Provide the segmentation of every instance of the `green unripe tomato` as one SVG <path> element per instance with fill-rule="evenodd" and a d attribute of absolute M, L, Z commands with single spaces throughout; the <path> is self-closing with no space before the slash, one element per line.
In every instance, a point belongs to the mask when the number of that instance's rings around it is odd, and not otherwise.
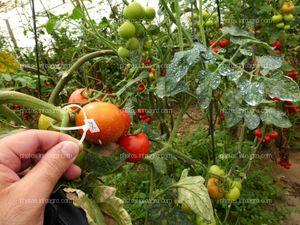
<path fill-rule="evenodd" d="M 282 21 L 281 23 L 279 23 L 275 26 L 280 29 L 284 28 L 285 25 Z"/>
<path fill-rule="evenodd" d="M 206 19 L 210 16 L 209 12 L 207 10 L 203 10 L 202 15 L 203 13 L 203 18 Z"/>
<path fill-rule="evenodd" d="M 127 21 L 125 22 L 119 27 L 118 32 L 119 36 L 126 39 L 130 38 L 135 36 L 136 30 L 135 26 L 131 22 Z"/>
<path fill-rule="evenodd" d="M 209 171 L 208 171 L 210 175 L 224 176 L 225 174 L 224 170 L 220 168 L 220 167 L 216 165 L 212 165 L 209 169 Z"/>
<path fill-rule="evenodd" d="M 196 214 L 195 224 L 198 225 L 216 225 L 216 221 L 212 221 L 214 222 L 207 224 L 209 223 L 204 222 L 204 221 L 201 216 L 197 215 Z"/>
<path fill-rule="evenodd" d="M 150 50 L 152 47 L 152 42 L 153 41 L 147 40 L 144 42 L 144 46 L 143 46 L 146 50 Z"/>
<path fill-rule="evenodd" d="M 213 20 L 208 20 L 205 22 L 205 26 L 208 27 L 214 26 L 214 24 L 215 24 Z"/>
<path fill-rule="evenodd" d="M 225 192 L 225 199 L 232 201 L 236 201 L 240 196 L 240 190 L 236 187 L 231 188 L 226 194 Z"/>
<path fill-rule="evenodd" d="M 154 8 L 152 7 L 146 7 L 145 10 L 145 15 L 146 19 L 151 20 L 153 20 L 155 18 L 156 14 L 156 12 Z"/>
<path fill-rule="evenodd" d="M 286 30 L 290 30 L 291 28 L 291 26 L 289 25 L 285 25 L 284 28 Z"/>
<path fill-rule="evenodd" d="M 277 14 L 277 15 L 272 16 L 272 22 L 277 23 L 281 22 L 283 19 L 282 15 L 281 14 Z"/>
<path fill-rule="evenodd" d="M 124 58 L 128 57 L 130 53 L 129 50 L 123 47 L 120 47 L 118 50 L 118 55 L 120 58 Z"/>
<path fill-rule="evenodd" d="M 295 19 L 293 15 L 294 14 L 285 14 L 283 17 L 284 21 L 289 22 L 293 21 Z"/>
<path fill-rule="evenodd" d="M 135 20 L 139 20 L 144 18 L 145 16 L 145 10 L 143 6 L 137 2 L 133 2 L 124 8 L 123 15 L 126 19 Z"/>
<path fill-rule="evenodd" d="M 217 18 L 218 17 L 218 13 L 216 12 L 215 11 L 212 15 L 212 17 Z"/>
<path fill-rule="evenodd" d="M 242 187 L 242 183 L 241 180 L 237 179 L 236 179 L 232 182 L 231 186 L 232 184 L 232 187 L 237 187 L 241 192 Z"/>
<path fill-rule="evenodd" d="M 134 38 L 131 38 L 127 41 L 126 45 L 127 49 L 131 50 L 135 50 L 139 48 L 139 40 L 137 38 L 133 37 Z"/>
<path fill-rule="evenodd" d="M 38 121 L 38 129 L 43 130 L 48 130 L 57 131 L 56 129 L 51 126 L 50 120 L 51 118 L 45 115 L 41 114 Z M 54 120 L 53 120 L 52 124 L 53 124 L 57 126 L 61 126 L 61 123 Z"/>
<path fill-rule="evenodd" d="M 145 33 L 145 31 L 144 27 L 140 24 L 136 24 L 138 23 L 134 24 L 136 29 L 136 31 L 135 35 L 137 38 L 141 38 L 144 37 Z"/>
<path fill-rule="evenodd" d="M 182 211 L 186 214 L 192 215 L 193 213 L 193 212 L 185 202 L 184 201 L 181 205 L 181 207 Z"/>

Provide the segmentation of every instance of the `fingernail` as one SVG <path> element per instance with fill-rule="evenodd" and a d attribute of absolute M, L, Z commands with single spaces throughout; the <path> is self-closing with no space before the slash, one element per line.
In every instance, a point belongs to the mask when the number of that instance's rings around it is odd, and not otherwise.
<path fill-rule="evenodd" d="M 76 157 L 79 151 L 79 147 L 76 143 L 72 142 L 64 142 L 63 145 L 62 150 L 61 150 L 64 155 L 68 158 L 70 158 L 70 159 L 75 157 L 75 155 Z"/>

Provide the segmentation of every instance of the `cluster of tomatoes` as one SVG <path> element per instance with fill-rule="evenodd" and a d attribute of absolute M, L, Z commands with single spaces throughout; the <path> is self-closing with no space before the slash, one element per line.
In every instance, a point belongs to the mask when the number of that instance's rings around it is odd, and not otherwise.
<path fill-rule="evenodd" d="M 276 55 L 281 55 L 281 42 L 280 41 L 276 41 L 272 43 L 271 46 L 275 48 L 274 50 Z"/>
<path fill-rule="evenodd" d="M 139 38 L 143 38 L 145 33 L 144 26 L 138 23 L 144 21 L 142 20 L 150 21 L 154 19 L 156 15 L 156 10 L 152 7 L 148 7 L 144 8 L 142 5 L 137 2 L 132 2 L 124 8 L 123 13 L 123 15 L 126 20 L 119 28 L 118 31 L 119 36 L 125 40 L 126 40 L 126 45 L 125 47 L 121 47 L 118 49 L 118 53 L 119 57 L 124 58 L 128 57 L 130 53 L 130 50 L 135 50 L 139 49 L 140 45 L 140 43 Z"/>
<path fill-rule="evenodd" d="M 275 140 L 279 138 L 279 135 L 277 131 L 271 131 L 268 135 L 264 135 L 263 140 L 265 141 L 263 142 L 270 143 L 273 138 Z M 261 129 L 256 129 L 254 132 L 254 134 L 257 138 L 259 143 L 260 141 L 261 143 L 262 137 L 262 133 L 263 133 Z"/>
<path fill-rule="evenodd" d="M 82 110 L 77 111 L 75 119 L 76 126 L 82 126 L 86 124 L 84 113 L 88 119 L 92 119 L 95 125 L 91 124 L 94 130 L 89 129 L 86 134 L 86 140 L 95 144 L 106 144 L 111 142 L 115 142 L 121 146 L 125 151 L 129 153 L 128 157 L 125 161 L 132 162 L 137 162 L 145 158 L 149 151 L 150 142 L 146 134 L 142 133 L 134 135 L 128 135 L 131 123 L 131 119 L 129 113 L 119 108 L 111 102 L 104 102 L 99 99 L 85 105 Z M 70 96 L 68 102 L 71 103 L 86 103 L 95 91 L 91 89 L 76 89 Z M 39 123 L 39 129 L 53 129 L 50 124 L 50 118 L 43 115 L 40 116 Z M 76 108 L 72 106 L 72 110 L 76 110 Z M 83 130 L 78 131 L 82 134 Z"/>
<path fill-rule="evenodd" d="M 277 163 L 282 167 L 286 169 L 290 169 L 292 165 L 289 161 L 287 157 L 285 157 L 283 153 L 280 153 L 279 156 L 278 160 L 277 158 Z"/>
<path fill-rule="evenodd" d="M 240 193 L 242 188 L 242 184 L 241 180 L 237 179 L 232 180 L 231 178 L 225 178 L 227 179 L 222 178 L 225 176 L 225 171 L 218 166 L 216 165 L 212 165 L 209 169 L 208 173 L 209 173 L 210 177 L 207 183 L 207 187 L 210 198 L 215 200 L 219 200 L 225 197 L 228 201 L 235 201 L 240 197 Z"/>
<path fill-rule="evenodd" d="M 275 15 L 272 16 L 272 22 L 274 22 L 275 23 L 277 28 L 279 29 L 290 30 L 291 28 L 292 27 L 288 24 L 291 22 L 295 20 L 295 18 L 293 14 L 295 7 L 292 3 L 288 2 L 284 2 L 281 8 L 281 13 L 279 13 Z"/>
<path fill-rule="evenodd" d="M 149 116 L 147 116 L 146 110 L 141 108 L 138 108 L 136 111 L 137 114 L 140 120 L 144 121 L 149 124 L 153 121 L 152 120 Z"/>
<path fill-rule="evenodd" d="M 300 111 L 299 107 L 294 104 L 293 103 L 289 101 L 285 101 L 284 108 L 285 108 L 285 112 L 290 116 L 292 116 L 298 113 L 299 111 L 300 113 Z"/>
<path fill-rule="evenodd" d="M 298 71 L 295 70 L 293 71 L 288 72 L 287 76 L 291 78 L 295 81 L 298 81 L 299 77 L 299 75 Z"/>
<path fill-rule="evenodd" d="M 209 44 L 212 48 L 213 52 L 217 53 L 219 52 L 219 48 L 217 47 L 225 48 L 229 45 L 230 41 L 228 39 L 224 38 L 222 39 L 217 42 L 213 40 L 211 40 L 210 39 Z"/>

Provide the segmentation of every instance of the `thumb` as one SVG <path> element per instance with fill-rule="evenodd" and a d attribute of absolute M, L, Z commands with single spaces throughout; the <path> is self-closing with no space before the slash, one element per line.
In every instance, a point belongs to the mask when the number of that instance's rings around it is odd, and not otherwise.
<path fill-rule="evenodd" d="M 51 148 L 43 157 L 23 179 L 21 179 L 22 185 L 31 189 L 32 193 L 36 194 L 38 198 L 48 198 L 52 192 L 57 182 L 72 164 L 78 154 L 80 149 L 79 145 L 73 142 L 69 141 L 65 141 L 58 144 Z"/>

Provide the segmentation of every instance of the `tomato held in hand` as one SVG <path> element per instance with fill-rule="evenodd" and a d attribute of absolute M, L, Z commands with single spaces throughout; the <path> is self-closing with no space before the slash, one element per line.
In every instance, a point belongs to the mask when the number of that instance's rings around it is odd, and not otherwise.
<path fill-rule="evenodd" d="M 129 153 L 129 157 L 125 160 L 128 162 L 133 162 L 135 163 L 144 159 L 148 153 L 149 152 L 150 142 L 147 136 L 144 133 L 140 133 L 134 136 L 123 136 L 118 140 L 118 144 L 127 152 Z"/>
<path fill-rule="evenodd" d="M 101 102 L 93 102 L 88 104 L 83 107 L 88 119 L 94 119 L 95 122 L 100 130 L 101 131 L 92 134 L 89 130 L 87 133 L 86 139 L 91 142 L 98 144 L 104 144 L 115 141 L 123 134 L 125 126 L 124 117 L 122 113 L 118 107 L 111 103 Z M 76 115 L 76 125 L 81 126 L 85 124 L 84 120 L 84 116 L 82 110 Z M 80 134 L 84 131 L 80 130 Z"/>

